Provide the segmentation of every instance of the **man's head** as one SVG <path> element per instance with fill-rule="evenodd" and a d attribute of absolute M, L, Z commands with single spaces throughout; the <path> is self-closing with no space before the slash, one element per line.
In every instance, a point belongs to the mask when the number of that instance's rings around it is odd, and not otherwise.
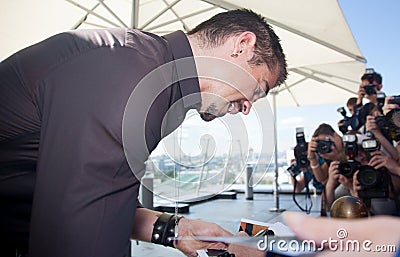
<path fill-rule="evenodd" d="M 319 155 L 325 159 L 334 161 L 337 160 L 343 161 L 344 157 L 344 152 L 342 139 L 335 131 L 330 125 L 323 123 L 316 129 L 313 135 L 313 137 L 317 138 L 317 140 L 327 140 L 327 137 L 331 142 L 332 140 L 333 144 L 330 152 L 321 154 Z"/>
<path fill-rule="evenodd" d="M 196 58 L 196 64 L 198 71 L 200 87 L 202 94 L 202 105 L 199 111 L 203 119 L 207 121 L 226 114 L 241 112 L 248 115 L 252 103 L 267 94 L 270 89 L 282 83 L 286 78 L 287 74 L 285 57 L 280 44 L 279 39 L 263 17 L 248 10 L 234 10 L 218 14 L 200 24 L 187 34 L 195 57 L 210 57 L 210 61 L 203 63 Z M 213 62 L 213 58 L 221 61 Z"/>
<path fill-rule="evenodd" d="M 377 104 L 376 92 L 381 91 L 383 85 L 382 84 L 382 76 L 378 73 L 374 71 L 371 68 L 371 72 L 367 72 L 362 75 L 361 80 L 361 86 L 362 88 L 363 86 L 366 91 L 365 98 L 366 98 L 371 102 L 375 104 Z M 371 89 L 371 93 L 368 93 L 368 87 L 372 87 Z"/>
<path fill-rule="evenodd" d="M 349 98 L 346 104 L 347 107 L 351 115 L 355 114 L 354 113 L 357 102 L 357 98 L 356 97 L 353 97 Z"/>

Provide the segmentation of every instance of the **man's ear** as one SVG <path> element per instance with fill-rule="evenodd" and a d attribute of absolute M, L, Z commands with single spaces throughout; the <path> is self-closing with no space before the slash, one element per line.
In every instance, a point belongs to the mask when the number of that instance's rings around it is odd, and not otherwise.
<path fill-rule="evenodd" d="M 381 84 L 378 85 L 378 90 L 381 91 L 383 85 Z"/>
<path fill-rule="evenodd" d="M 256 35 L 253 33 L 249 31 L 245 31 L 238 36 L 237 37 L 235 41 L 234 47 L 235 47 L 234 51 L 237 53 L 243 53 L 250 50 L 254 48 L 256 41 Z"/>

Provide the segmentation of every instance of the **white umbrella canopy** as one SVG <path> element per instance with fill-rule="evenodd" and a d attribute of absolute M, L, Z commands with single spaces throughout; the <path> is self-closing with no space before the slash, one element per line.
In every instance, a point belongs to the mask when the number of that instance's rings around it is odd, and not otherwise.
<path fill-rule="evenodd" d="M 248 8 L 265 16 L 280 38 L 287 57 L 289 76 L 285 86 L 281 86 L 278 90 L 279 94 L 278 106 L 338 103 L 344 101 L 357 91 L 359 78 L 365 68 L 365 60 L 360 52 L 336 0 L 268 0 L 250 0 L 246 1 L 234 0 L 77 0 L 26 0 L 6 1 L 2 0 L 0 4 L 1 13 L 0 18 L 0 36 L 2 40 L 0 51 L 0 60 L 4 59 L 13 53 L 21 49 L 57 33 L 75 28 L 124 27 L 133 27 L 156 33 L 163 34 L 180 29 L 186 31 L 191 29 L 202 21 L 222 11 L 239 8 Z"/>
<path fill-rule="evenodd" d="M 359 78 L 365 68 L 365 60 L 360 52 L 336 0 L 268 0 L 250 0 L 246 1 L 234 0 L 78 0 L 26 0 L 6 1 L 2 0 L 0 4 L 1 13 L 0 18 L 0 36 L 2 40 L 0 51 L 0 60 L 23 48 L 60 32 L 76 28 L 123 27 L 133 27 L 156 33 L 163 34 L 180 29 L 186 31 L 191 29 L 202 21 L 222 11 L 239 8 L 248 8 L 265 16 L 280 38 L 287 57 L 289 75 L 286 85 L 278 89 L 279 95 L 278 107 L 296 104 L 304 105 L 309 104 L 335 103 L 342 102 L 357 91 Z M 285 97 L 284 91 L 289 88 L 292 93 L 291 97 Z M 307 92 L 312 92 L 320 98 L 307 96 Z M 322 85 L 323 81 L 335 86 Z M 344 91 L 336 89 L 341 87 Z"/>

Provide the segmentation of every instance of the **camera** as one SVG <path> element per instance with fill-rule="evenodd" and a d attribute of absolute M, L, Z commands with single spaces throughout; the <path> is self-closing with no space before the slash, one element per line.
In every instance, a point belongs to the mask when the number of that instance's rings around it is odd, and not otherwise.
<path fill-rule="evenodd" d="M 345 147 L 345 151 L 347 158 L 348 156 L 348 161 L 340 163 L 338 168 L 340 173 L 346 177 L 351 178 L 356 171 L 360 169 L 361 165 L 358 161 L 355 160 L 355 158 L 358 154 L 357 136 L 354 134 L 347 134 L 343 136 L 343 140 Z"/>
<path fill-rule="evenodd" d="M 357 111 L 355 110 L 354 114 L 350 117 L 348 117 L 345 109 L 343 108 L 345 107 L 340 107 L 336 110 L 343 116 L 343 119 L 339 121 L 339 130 L 343 133 L 341 134 L 345 134 L 349 131 L 348 130 L 349 125 L 353 130 L 358 129 L 359 125 L 359 123 L 357 115 Z"/>
<path fill-rule="evenodd" d="M 383 108 L 385 101 L 386 94 L 383 92 L 377 92 L 377 106 L 378 110 L 382 113 L 383 112 Z"/>
<path fill-rule="evenodd" d="M 375 87 L 376 89 L 376 85 L 373 84 L 374 79 L 375 75 L 375 72 L 373 68 L 367 68 L 364 74 L 365 78 L 369 81 L 369 84 L 365 86 L 364 87 L 365 93 L 370 96 L 374 94 L 376 94 Z"/>
<path fill-rule="evenodd" d="M 331 147 L 335 145 L 334 144 L 329 137 L 327 137 L 323 140 L 316 140 L 317 144 L 317 145 L 316 149 L 318 153 L 323 154 L 324 154 L 328 153 L 332 151 Z"/>
<path fill-rule="evenodd" d="M 301 173 L 301 171 L 299 167 L 298 168 L 297 163 L 293 163 L 292 165 L 287 168 L 287 170 L 292 177 L 295 177 Z"/>
<path fill-rule="evenodd" d="M 296 128 L 296 140 L 297 144 L 294 150 L 295 159 L 296 159 L 297 166 L 299 169 L 306 168 L 309 166 L 309 161 L 307 157 L 308 145 L 309 144 L 305 141 L 304 130 L 303 128 Z"/>
<path fill-rule="evenodd" d="M 392 110 L 386 115 L 388 116 L 381 115 L 376 117 L 375 120 L 376 124 L 380 129 L 382 133 L 388 141 L 392 141 L 392 140 L 396 141 L 400 141 L 400 128 L 395 125 L 392 120 L 392 116 L 396 110 Z"/>
<path fill-rule="evenodd" d="M 358 180 L 363 189 L 358 191 L 360 197 L 365 199 L 378 198 L 387 198 L 389 195 L 389 189 L 390 177 L 386 168 L 375 169 L 374 167 L 368 165 L 364 165 L 360 167 L 357 177 Z M 362 148 L 366 151 L 368 156 L 368 160 L 370 160 L 372 152 L 379 150 L 380 146 L 379 142 L 373 137 L 362 141 Z"/>
<path fill-rule="evenodd" d="M 400 106 L 400 95 L 396 96 L 393 96 L 393 99 L 390 99 L 389 102 L 391 104 L 396 104 Z"/>

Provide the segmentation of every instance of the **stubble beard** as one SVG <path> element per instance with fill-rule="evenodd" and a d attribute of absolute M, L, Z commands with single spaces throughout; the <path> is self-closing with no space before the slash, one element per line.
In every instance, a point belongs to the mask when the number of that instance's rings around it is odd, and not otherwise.
<path fill-rule="evenodd" d="M 215 104 L 214 103 L 207 107 L 207 109 L 205 111 L 200 113 L 200 117 L 205 121 L 208 122 L 213 120 L 218 117 L 215 114 L 217 113 L 217 109 Z"/>

